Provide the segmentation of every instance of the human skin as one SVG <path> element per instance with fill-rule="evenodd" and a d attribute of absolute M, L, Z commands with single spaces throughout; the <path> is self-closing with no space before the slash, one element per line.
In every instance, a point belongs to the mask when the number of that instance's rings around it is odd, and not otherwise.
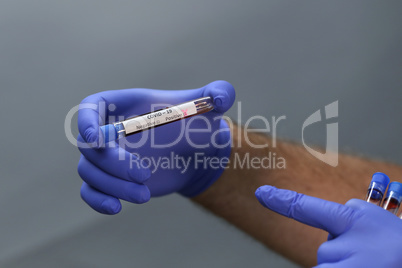
<path fill-rule="evenodd" d="M 251 144 L 270 144 L 271 139 L 266 136 L 254 133 L 247 133 L 250 142 L 246 142 L 244 131 L 234 124 L 230 124 L 233 141 L 233 146 L 230 158 L 230 163 L 220 178 L 210 187 L 192 200 L 231 223 L 272 249 L 301 265 L 310 267 L 316 264 L 316 255 L 319 245 L 327 240 L 327 233 L 321 230 L 300 223 L 270 211 L 261 206 L 254 194 L 258 186 L 269 185 L 344 204 L 350 199 L 355 198 L 364 199 L 372 174 L 379 171 L 384 172 L 395 182 L 402 173 L 402 167 L 392 164 L 349 155 L 340 154 L 338 167 L 333 167 L 317 159 L 300 145 L 283 141 L 277 141 L 275 147 L 269 146 L 258 150 Z M 248 153 L 250 158 L 262 158 L 267 156 L 270 152 L 276 154 L 276 158 L 283 157 L 286 162 L 286 168 L 234 168 L 235 156 L 242 158 Z"/>

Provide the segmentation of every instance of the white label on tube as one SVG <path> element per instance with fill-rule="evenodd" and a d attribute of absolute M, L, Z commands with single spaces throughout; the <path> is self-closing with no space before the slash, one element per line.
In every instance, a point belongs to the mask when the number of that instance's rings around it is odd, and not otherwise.
<path fill-rule="evenodd" d="M 125 135 L 140 131 L 163 124 L 173 121 L 196 114 L 197 110 L 194 102 L 189 102 L 182 104 L 176 106 L 157 111 L 130 119 L 123 121 L 122 123 L 124 126 L 126 133 Z"/>

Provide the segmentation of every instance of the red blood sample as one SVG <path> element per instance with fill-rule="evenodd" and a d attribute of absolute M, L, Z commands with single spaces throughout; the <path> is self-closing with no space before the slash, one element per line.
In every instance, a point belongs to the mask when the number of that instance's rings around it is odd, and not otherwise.
<path fill-rule="evenodd" d="M 399 204 L 398 200 L 394 199 L 395 198 L 390 198 L 390 199 L 385 201 L 384 206 L 385 204 L 384 208 L 389 211 L 393 212 L 395 211 L 399 208 Z"/>

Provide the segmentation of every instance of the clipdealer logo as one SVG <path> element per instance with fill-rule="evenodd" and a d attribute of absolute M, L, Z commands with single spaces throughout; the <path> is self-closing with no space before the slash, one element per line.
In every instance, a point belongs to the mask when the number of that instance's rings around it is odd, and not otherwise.
<path fill-rule="evenodd" d="M 304 122 L 302 128 L 302 142 L 307 151 L 315 157 L 329 165 L 334 167 L 338 166 L 338 160 L 339 156 L 338 151 L 338 122 L 326 124 L 326 149 L 324 154 L 306 145 L 304 138 L 304 132 L 305 128 L 315 123 L 322 121 L 321 113 L 321 109 L 316 111 L 307 118 Z M 336 101 L 327 105 L 326 105 L 324 110 L 325 116 L 325 120 L 333 118 L 338 118 L 338 101 Z"/>
<path fill-rule="evenodd" d="M 334 167 L 338 166 L 338 122 L 333 122 L 338 116 L 338 100 L 325 106 L 324 111 L 325 118 L 322 118 L 321 109 L 317 110 L 304 121 L 301 131 L 303 145 L 310 154 L 327 164 Z M 216 143 L 216 136 L 223 130 L 219 129 L 210 135 L 211 141 L 205 144 L 196 144 L 192 139 L 190 134 L 198 131 L 203 133 L 207 130 L 212 131 L 211 121 L 199 115 L 200 116 L 191 118 L 188 122 L 183 120 L 178 127 L 179 134 L 173 142 L 166 144 L 155 144 L 155 138 L 156 134 L 152 128 L 150 131 L 142 132 L 141 138 L 133 143 L 126 139 L 122 139 L 117 142 L 102 145 L 108 147 L 119 146 L 125 150 L 119 150 L 119 160 L 124 160 L 126 155 L 124 151 L 135 152 L 149 141 L 151 148 L 157 149 L 168 148 L 173 146 L 180 142 L 185 142 L 189 145 L 199 149 L 203 149 L 209 146 L 221 146 Z M 288 118 L 284 115 L 277 117 L 272 115 L 272 123 L 266 117 L 259 115 L 254 115 L 247 120 L 242 128 L 237 128 L 238 136 L 244 136 L 244 142 L 249 146 L 256 149 L 271 147 L 276 148 L 276 143 L 278 124 Z M 92 146 L 76 140 L 71 130 L 72 117 L 81 109 L 91 109 L 96 111 L 106 117 L 109 111 L 114 111 L 115 107 L 113 104 L 107 105 L 102 102 L 98 104 L 83 104 L 73 107 L 66 116 L 64 127 L 67 139 L 74 145 L 84 149 Z M 324 120 L 331 120 L 332 122 L 326 124 L 326 144 L 325 153 L 316 150 L 306 144 L 304 131 L 308 127 Z M 274 153 L 266 156 L 261 163 L 257 163 L 259 159 L 251 158 L 246 154 L 244 159 L 236 158 L 234 163 L 239 163 L 240 168 L 246 166 L 244 163 L 252 162 L 251 167 L 254 168 L 260 164 L 265 168 L 286 168 L 286 160 Z M 255 132 L 270 134 L 272 140 L 272 144 L 268 145 L 268 141 L 263 140 L 263 144 L 256 144 L 249 138 L 248 134 Z M 206 128 L 199 129 L 190 127 L 195 118 L 201 118 L 208 124 Z M 266 128 L 258 129 L 250 128 L 251 122 L 256 120 L 261 120 Z M 218 119 L 225 119 L 230 126 L 234 124 L 232 119 L 223 115 L 222 117 L 214 118 L 212 122 Z M 241 102 L 238 102 L 238 115 L 237 122 L 241 124 Z M 242 147 L 242 139 L 238 139 L 236 143 L 230 144 L 230 146 Z M 107 119 L 108 122 L 116 122 L 115 116 L 109 115 Z M 153 160 L 148 162 L 158 166 L 154 163 L 160 163 L 164 164 L 164 162 Z M 99 118 L 99 125 L 104 124 L 101 115 Z M 118 121 L 124 119 L 119 116 Z M 211 161 L 204 161 L 209 163 Z"/>

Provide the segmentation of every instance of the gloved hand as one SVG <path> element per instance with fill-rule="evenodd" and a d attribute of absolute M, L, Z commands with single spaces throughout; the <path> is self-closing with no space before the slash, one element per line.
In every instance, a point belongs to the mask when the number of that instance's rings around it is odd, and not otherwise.
<path fill-rule="evenodd" d="M 318 267 L 337 267 L 341 268 L 348 267 L 401 267 L 402 257 L 400 253 L 402 246 L 402 220 L 380 207 L 362 200 L 352 199 L 344 205 L 297 193 L 293 191 L 278 189 L 271 186 L 263 186 L 258 188 L 255 194 L 261 204 L 271 210 L 300 222 L 329 232 L 328 241 L 321 245 L 317 254 Z"/>
<path fill-rule="evenodd" d="M 81 102 L 78 115 L 78 126 L 80 134 L 77 139 L 79 149 L 82 154 L 78 166 L 78 172 L 84 182 L 81 188 L 81 195 L 84 201 L 97 211 L 106 214 L 117 214 L 121 209 L 121 204 L 119 199 L 134 203 L 143 203 L 148 201 L 151 196 L 160 196 L 175 192 L 191 197 L 200 193 L 210 186 L 222 174 L 225 164 L 224 159 L 229 157 L 231 149 L 230 131 L 226 122 L 220 117 L 234 104 L 235 94 L 234 88 L 226 81 L 215 81 L 201 88 L 188 90 L 166 90 L 136 89 L 118 90 L 102 92 L 89 96 Z M 100 130 L 100 126 L 124 119 L 156 110 L 207 96 L 212 97 L 214 102 L 214 110 L 209 112 L 131 135 L 121 139 L 104 144 L 104 135 Z M 220 160 L 224 163 L 220 165 L 211 162 Z M 158 103 L 160 107 L 151 107 Z"/>

